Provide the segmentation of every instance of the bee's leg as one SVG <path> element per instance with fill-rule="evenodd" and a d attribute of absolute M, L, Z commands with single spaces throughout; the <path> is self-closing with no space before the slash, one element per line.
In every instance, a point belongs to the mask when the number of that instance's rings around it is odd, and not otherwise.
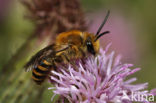
<path fill-rule="evenodd" d="M 76 65 L 77 64 L 73 62 L 75 61 L 70 60 L 63 52 L 62 56 L 64 56 L 64 57 L 68 63 L 72 65 L 77 71 L 78 69 Z"/>
<path fill-rule="evenodd" d="M 69 58 L 64 54 L 66 53 L 62 53 L 62 55 L 65 59 L 66 61 L 70 63 L 70 62 Z"/>
<path fill-rule="evenodd" d="M 70 47 L 71 51 L 77 55 L 79 55 L 75 58 L 81 59 L 82 64 L 85 64 L 85 56 L 86 58 L 85 52 L 82 50 L 83 49 L 74 45 L 71 45 Z M 77 71 L 78 69 L 75 62 L 74 61 L 70 61 L 70 62 Z M 80 54 L 77 54 L 78 53 Z"/>
<path fill-rule="evenodd" d="M 78 48 L 78 49 L 81 53 L 82 57 L 85 57 L 86 56 L 83 50 L 79 47 Z"/>

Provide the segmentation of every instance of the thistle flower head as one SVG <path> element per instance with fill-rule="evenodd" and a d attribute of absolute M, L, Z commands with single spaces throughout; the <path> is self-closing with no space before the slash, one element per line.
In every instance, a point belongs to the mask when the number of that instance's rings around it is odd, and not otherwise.
<path fill-rule="evenodd" d="M 84 19 L 84 15 L 81 9 L 80 2 L 79 0 L 22 0 L 22 3 L 26 6 L 29 11 L 29 15 L 26 16 L 30 18 L 30 19 L 36 22 L 42 28 L 44 27 L 49 28 L 53 28 L 51 27 L 55 26 L 60 28 L 57 28 L 56 33 L 58 33 L 73 29 L 85 30 L 86 28 L 85 22 Z"/>
<path fill-rule="evenodd" d="M 114 57 L 114 52 L 108 53 L 107 54 L 107 49 L 105 50 L 101 49 L 99 54 L 96 58 L 92 57 L 88 58 L 85 62 L 85 64 L 82 64 L 80 60 L 79 63 L 76 67 L 76 68 L 70 65 L 69 64 L 68 71 L 64 71 L 66 70 L 60 68 L 60 73 L 53 71 L 51 71 L 53 75 L 51 76 L 51 80 L 55 81 L 55 87 L 49 88 L 54 90 L 53 91 L 53 92 L 60 95 L 64 98 L 69 99 L 67 100 L 71 103 L 111 103 L 131 103 L 131 96 L 133 92 L 138 92 L 142 94 L 147 93 L 145 94 L 150 95 L 150 94 L 147 90 L 143 90 L 147 87 L 148 84 L 146 83 L 133 85 L 132 82 L 136 81 L 136 78 L 132 78 L 128 80 L 125 80 L 127 76 L 131 75 L 136 72 L 140 70 L 140 68 L 130 69 L 133 65 L 131 64 L 122 64 L 120 61 L 120 56 Z M 143 100 L 144 98 L 143 102 L 146 101 L 144 97 Z"/>

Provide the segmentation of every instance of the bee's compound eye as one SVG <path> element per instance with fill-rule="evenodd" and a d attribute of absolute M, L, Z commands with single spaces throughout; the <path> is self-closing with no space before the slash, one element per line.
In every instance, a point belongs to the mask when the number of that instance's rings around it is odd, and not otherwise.
<path fill-rule="evenodd" d="M 87 42 L 87 46 L 92 45 L 91 42 Z"/>
<path fill-rule="evenodd" d="M 86 43 L 88 52 L 92 53 L 91 54 L 95 55 L 95 54 L 94 48 L 91 42 L 88 42 Z"/>

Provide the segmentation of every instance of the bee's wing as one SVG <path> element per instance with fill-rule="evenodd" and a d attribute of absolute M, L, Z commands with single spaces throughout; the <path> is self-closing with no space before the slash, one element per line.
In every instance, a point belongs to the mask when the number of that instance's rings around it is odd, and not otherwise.
<path fill-rule="evenodd" d="M 35 54 L 25 66 L 24 65 L 25 71 L 29 71 L 35 68 L 38 64 L 38 62 L 39 64 L 41 60 L 45 57 L 49 55 L 51 55 L 55 53 L 54 49 L 55 51 L 54 46 L 56 45 L 53 45 L 55 44 L 50 45 L 44 48 Z"/>
<path fill-rule="evenodd" d="M 35 68 L 38 64 L 39 63 L 45 58 L 46 58 L 49 56 L 51 57 L 56 55 L 54 54 L 65 50 L 68 49 L 69 45 L 62 45 L 62 47 L 59 47 L 59 48 L 56 52 L 55 49 L 56 48 L 58 48 L 58 46 L 55 45 L 55 44 L 51 44 L 53 45 L 50 45 L 44 48 L 34 55 L 26 65 L 24 66 L 25 70 L 25 71 L 29 71 Z"/>

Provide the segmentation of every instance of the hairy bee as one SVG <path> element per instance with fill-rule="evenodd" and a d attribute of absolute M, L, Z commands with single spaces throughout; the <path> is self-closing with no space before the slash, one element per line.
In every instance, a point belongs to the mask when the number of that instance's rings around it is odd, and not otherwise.
<path fill-rule="evenodd" d="M 99 41 L 98 39 L 105 34 L 109 33 L 109 31 L 107 31 L 100 33 L 100 32 L 102 28 L 106 22 L 110 13 L 109 10 L 104 20 L 100 26 L 96 34 L 96 35 L 86 32 L 82 32 L 78 30 L 73 30 L 66 32 L 60 33 L 57 37 L 55 43 L 46 47 L 38 52 L 37 54 L 33 56 L 29 62 L 25 65 L 26 70 L 28 71 L 32 70 L 32 77 L 34 81 L 38 84 L 41 84 L 48 76 L 51 70 L 56 70 L 57 72 L 57 65 L 61 63 L 71 63 L 72 60 L 76 59 L 80 59 L 88 56 L 89 55 L 94 55 L 94 56 L 98 53 L 99 49 Z"/>

